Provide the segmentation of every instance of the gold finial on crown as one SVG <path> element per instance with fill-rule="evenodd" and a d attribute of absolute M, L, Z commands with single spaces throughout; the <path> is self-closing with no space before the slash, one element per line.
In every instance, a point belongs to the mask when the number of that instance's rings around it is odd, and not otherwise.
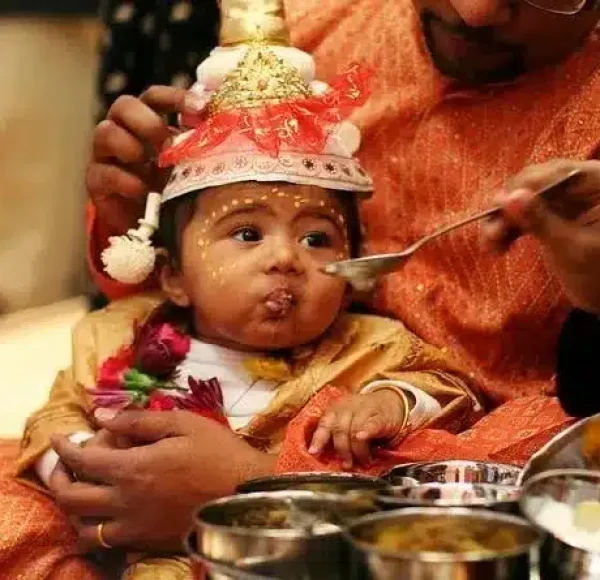
<path fill-rule="evenodd" d="M 297 69 L 284 61 L 262 43 L 256 42 L 250 45 L 246 53 L 236 68 L 228 74 L 220 88 L 212 97 L 208 105 L 210 113 L 215 113 L 227 110 L 258 107 L 267 104 L 274 104 L 299 98 L 304 98 L 310 96 L 310 90 Z"/>
<path fill-rule="evenodd" d="M 289 32 L 285 23 L 285 14 L 283 0 L 219 0 L 221 13 L 220 40 L 220 46 L 234 46 L 259 41 L 263 41 L 269 44 L 289 46 L 290 42 Z"/>

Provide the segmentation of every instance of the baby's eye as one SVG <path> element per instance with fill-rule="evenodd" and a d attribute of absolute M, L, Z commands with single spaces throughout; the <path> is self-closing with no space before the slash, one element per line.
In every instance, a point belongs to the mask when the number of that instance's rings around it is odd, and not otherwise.
<path fill-rule="evenodd" d="M 245 226 L 240 228 L 233 233 L 233 238 L 238 241 L 248 243 L 261 241 L 262 237 L 261 233 L 258 228 L 249 226 Z"/>
<path fill-rule="evenodd" d="M 331 247 L 331 238 L 327 233 L 323 232 L 310 232 L 303 237 L 300 241 L 302 245 L 313 248 Z"/>

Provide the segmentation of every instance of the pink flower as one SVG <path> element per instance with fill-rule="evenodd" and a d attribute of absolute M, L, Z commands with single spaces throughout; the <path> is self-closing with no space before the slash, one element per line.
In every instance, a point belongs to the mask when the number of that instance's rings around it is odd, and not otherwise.
<path fill-rule="evenodd" d="M 191 341 L 189 336 L 182 333 L 168 322 L 155 325 L 148 324 L 142 327 L 134 342 L 133 347 L 135 359 L 135 367 L 143 373 L 159 379 L 167 379 L 174 374 L 178 366 L 185 358 L 190 348 Z"/>
<path fill-rule="evenodd" d="M 179 408 L 193 412 L 214 420 L 226 426 L 230 425 L 223 411 L 223 399 L 222 390 L 218 379 L 214 378 L 204 381 L 188 377 L 188 383 L 190 391 L 185 397 L 177 398 L 176 403 Z"/>

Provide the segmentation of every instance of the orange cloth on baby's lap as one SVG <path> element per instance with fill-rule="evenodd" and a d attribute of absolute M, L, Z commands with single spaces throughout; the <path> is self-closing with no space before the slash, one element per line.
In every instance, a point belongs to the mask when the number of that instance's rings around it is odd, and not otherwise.
<path fill-rule="evenodd" d="M 373 475 L 378 475 L 396 465 L 404 463 L 456 459 L 491 461 L 523 466 L 531 455 L 572 422 L 561 409 L 557 399 L 543 396 L 531 396 L 511 401 L 486 417 L 469 430 L 457 435 L 441 430 L 426 429 L 409 435 L 396 449 L 377 451 L 373 456 L 373 461 L 365 467 L 355 466 L 355 471 Z M 343 471 L 341 459 L 330 447 L 319 457 L 308 454 L 308 448 L 319 420 L 325 409 L 344 395 L 338 388 L 326 388 L 319 392 L 289 425 L 277 465 L 277 471 L 281 473 L 315 471 Z"/>
<path fill-rule="evenodd" d="M 7 580 L 99 580 L 103 578 L 92 565 L 86 562 L 78 553 L 76 534 L 71 527 L 67 518 L 51 498 L 30 487 L 17 482 L 13 477 L 14 465 L 18 452 L 18 443 L 14 441 L 0 441 L 0 541 L 0 578 Z"/>

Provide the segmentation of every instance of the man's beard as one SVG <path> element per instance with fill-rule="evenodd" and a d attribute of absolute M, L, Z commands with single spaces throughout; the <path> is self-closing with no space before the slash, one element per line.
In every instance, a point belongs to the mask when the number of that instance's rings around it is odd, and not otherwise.
<path fill-rule="evenodd" d="M 490 33 L 484 29 L 472 30 L 465 24 L 449 25 L 432 12 L 426 10 L 420 14 L 421 23 L 428 51 L 436 68 L 443 74 L 454 79 L 473 85 L 499 83 L 512 80 L 524 73 L 525 69 L 523 54 L 517 47 L 488 40 Z M 475 42 L 481 42 L 483 46 L 498 47 L 498 56 L 505 55 L 505 59 L 497 66 L 477 66 L 477 62 L 466 59 L 459 61 L 447 57 L 439 47 L 435 35 L 435 27 L 448 31 L 456 35 Z"/>

